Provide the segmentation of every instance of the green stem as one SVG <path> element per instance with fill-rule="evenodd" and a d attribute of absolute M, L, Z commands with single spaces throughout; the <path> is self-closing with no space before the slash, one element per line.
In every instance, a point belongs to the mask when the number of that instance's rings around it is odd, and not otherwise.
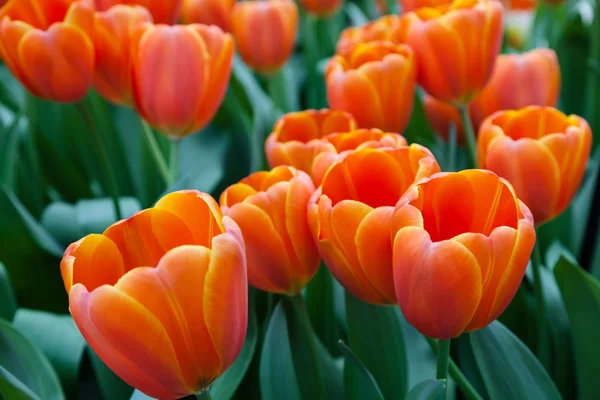
<path fill-rule="evenodd" d="M 542 279 L 541 270 L 543 268 L 540 251 L 539 240 L 534 247 L 531 259 L 534 279 L 534 290 L 537 306 L 536 314 L 537 320 L 537 354 L 540 361 L 544 366 L 548 366 L 548 349 L 547 332 L 546 313 L 545 298 Z"/>
<path fill-rule="evenodd" d="M 310 74 L 315 68 L 320 58 L 320 52 L 319 39 L 317 35 L 318 31 L 318 19 L 307 12 L 304 16 L 304 24 L 303 47 L 306 54 L 307 70 Z"/>
<path fill-rule="evenodd" d="M 285 78 L 285 70 L 284 72 L 285 65 L 280 70 L 267 77 L 268 88 L 269 94 L 274 103 L 282 112 L 286 113 L 294 110 L 295 106 L 292 102 L 289 95 L 290 91 Z"/>
<path fill-rule="evenodd" d="M 207 389 L 195 395 L 196 399 L 199 400 L 212 400 L 212 397 L 210 391 Z"/>
<path fill-rule="evenodd" d="M 166 184 L 170 183 L 169 182 L 169 168 L 162 152 L 157 142 L 153 131 L 149 124 L 141 117 L 139 119 L 142 130 L 142 132 L 149 150 L 155 163 L 161 177 Z"/>
<path fill-rule="evenodd" d="M 457 171 L 456 160 L 457 135 L 457 128 L 455 124 L 451 123 L 449 132 L 448 145 L 448 161 L 449 171 Z"/>
<path fill-rule="evenodd" d="M 477 159 L 477 143 L 473 127 L 469 113 L 469 106 L 467 105 L 459 108 L 463 124 L 468 146 L 468 148 L 471 158 L 472 167 L 476 169 L 478 164 Z"/>
<path fill-rule="evenodd" d="M 177 181 L 179 173 L 179 161 L 180 145 L 181 139 L 171 139 L 170 144 L 170 156 L 169 161 L 168 186 L 173 185 Z"/>
<path fill-rule="evenodd" d="M 449 340 L 438 340 L 438 355 L 436 375 L 436 379 L 447 379 L 449 364 L 450 353 L 450 349 L 451 341 Z"/>
<path fill-rule="evenodd" d="M 448 357 L 449 364 L 449 374 L 456 383 L 459 388 L 464 395 L 468 400 L 483 400 L 483 398 L 479 395 L 477 391 L 471 384 L 458 367 L 450 357 Z M 436 340 L 426 337 L 425 337 L 431 348 L 436 355 L 438 354 L 438 343 Z"/>
<path fill-rule="evenodd" d="M 99 153 L 101 166 L 108 182 L 108 187 L 113 204 L 117 220 L 122 220 L 122 214 L 119 202 L 118 189 L 116 178 L 110 164 L 110 160 L 108 154 L 105 144 L 98 130 L 95 126 L 91 115 L 85 103 L 83 102 L 78 102 L 77 106 L 85 121 L 89 127 Z"/>

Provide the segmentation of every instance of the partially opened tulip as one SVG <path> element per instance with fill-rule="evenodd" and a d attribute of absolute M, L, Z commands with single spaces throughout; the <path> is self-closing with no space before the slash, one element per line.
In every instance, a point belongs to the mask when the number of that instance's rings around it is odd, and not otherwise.
<path fill-rule="evenodd" d="M 339 132 L 347 132 L 356 129 L 356 123 L 353 117 L 348 113 L 341 111 L 323 109 L 321 110 L 308 110 L 286 114 L 275 124 L 274 129 L 267 139 L 265 145 L 266 157 L 271 168 L 282 165 L 292 166 L 311 175 L 313 162 L 316 155 L 324 151 L 335 151 L 332 145 L 323 141 L 322 138 L 332 133 Z"/>
<path fill-rule="evenodd" d="M 96 57 L 96 66 L 94 74 L 94 85 L 99 94 L 111 102 L 126 106 L 131 105 L 133 101 L 131 75 L 130 33 L 139 23 L 152 22 L 152 17 L 146 9 L 140 6 L 117 5 L 104 12 L 96 12 L 94 18 L 94 30 L 93 39 Z"/>
<path fill-rule="evenodd" d="M 360 128 L 378 128 L 385 131 L 402 133 L 408 124 L 413 108 L 417 69 L 414 54 L 408 46 L 402 45 L 396 45 L 390 42 L 377 41 L 357 45 L 348 56 L 336 55 L 328 63 L 325 75 L 326 79 L 328 101 L 332 109 L 344 110 L 352 114 L 356 119 Z"/>
<path fill-rule="evenodd" d="M 457 337 L 463 332 L 481 329 L 495 320 L 506 308 L 514 296 L 523 278 L 536 238 L 532 215 L 527 207 L 519 200 L 510 184 L 490 171 L 478 170 L 467 170 L 456 173 L 439 173 L 414 185 L 396 205 L 391 221 L 393 242 L 393 276 L 398 303 L 408 322 L 424 335 L 443 340 Z"/>
<path fill-rule="evenodd" d="M 172 26 L 144 24 L 138 26 L 131 37 L 132 65 L 132 81 L 135 106 L 140 115 L 152 126 L 169 137 L 177 139 L 197 131 L 202 128 L 212 119 L 223 99 L 229 80 L 233 58 L 234 45 L 231 36 L 217 27 L 198 24 Z"/>
<path fill-rule="evenodd" d="M 221 196 L 220 203 L 224 214 L 229 216 L 240 226 L 246 246 L 248 270 L 248 280 L 252 286 L 265 291 L 293 296 L 299 293 L 314 276 L 320 264 L 320 257 L 308 227 L 306 211 L 309 200 L 315 189 L 310 177 L 306 174 L 291 167 L 280 166 L 269 172 L 262 171 L 255 173 L 226 189 Z"/>
<path fill-rule="evenodd" d="M 298 26 L 298 10 L 294 0 L 260 0 L 256 1 L 239 1 L 233 6 L 232 21 L 232 31 L 237 45 L 237 49 L 244 62 L 255 71 L 265 74 L 272 74 L 278 71 L 287 61 L 291 56 L 294 48 Z"/>
<path fill-rule="evenodd" d="M 390 233 L 390 223 L 395 205 L 407 189 L 417 181 L 439 171 L 439 166 L 429 150 L 421 146 L 414 144 L 409 147 L 357 150 L 333 165 L 326 174 L 320 187 L 314 194 L 308 209 L 308 218 L 311 231 L 326 265 L 341 284 L 355 296 L 366 302 L 374 304 L 395 304 L 396 300 L 392 276 L 392 243 Z"/>
<path fill-rule="evenodd" d="M 556 217 L 567 208 L 581 184 L 591 150 L 592 133 L 588 123 L 580 117 L 573 115 L 568 116 L 551 107 L 530 106 L 517 111 L 501 111 L 489 117 L 482 125 L 479 133 L 478 148 L 479 166 L 493 171 L 512 183 L 518 196 L 531 210 L 537 226 Z"/>
<path fill-rule="evenodd" d="M 401 44 L 400 27 L 400 17 L 397 15 L 385 15 L 362 26 L 345 28 L 340 35 L 336 48 L 336 53 L 343 56 L 349 56 L 350 54 L 358 44 L 379 41 L 387 41 L 396 44 Z"/>
<path fill-rule="evenodd" d="M 235 3 L 235 0 L 183 0 L 181 15 L 182 22 L 185 24 L 198 23 L 208 25 L 215 25 L 220 27 L 224 32 L 231 32 L 231 20 L 233 7 Z"/>
<path fill-rule="evenodd" d="M 93 0 L 98 11 L 105 11 L 118 4 L 124 4 L 144 6 L 152 15 L 154 22 L 158 24 L 174 24 L 178 22 L 182 1 L 183 0 Z"/>
<path fill-rule="evenodd" d="M 83 98 L 92 85 L 94 66 L 94 46 L 91 38 L 93 7 L 83 0 L 9 0 L 0 11 L 0 54 L 4 62 L 11 72 L 29 92 L 38 97 L 58 102 L 74 102 Z"/>
<path fill-rule="evenodd" d="M 69 246 L 61 263 L 61 271 L 69 297 L 70 311 L 83 336 L 98 356 L 123 380 L 152 398 L 177 399 L 204 390 L 231 365 L 239 353 L 245 339 L 248 313 L 246 263 L 243 237 L 238 227 L 229 217 L 223 217 L 217 204 L 209 195 L 194 191 L 173 192 L 159 200 L 155 207 L 141 212 L 108 228 L 103 234 L 92 234 Z"/>
<path fill-rule="evenodd" d="M 337 12 L 341 7 L 343 3 L 343 0 L 300 0 L 301 5 L 306 9 L 306 11 L 318 17 L 325 18 L 329 17 Z"/>

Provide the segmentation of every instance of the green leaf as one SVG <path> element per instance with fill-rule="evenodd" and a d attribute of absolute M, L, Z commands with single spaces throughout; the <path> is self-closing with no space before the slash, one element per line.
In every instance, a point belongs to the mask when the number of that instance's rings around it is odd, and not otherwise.
<path fill-rule="evenodd" d="M 0 397 L 4 396 L 6 400 L 16 398 L 48 400 L 64 400 L 65 398 L 57 375 L 49 361 L 26 337 L 4 320 L 0 320 L 0 367 Z"/>
<path fill-rule="evenodd" d="M 600 349 L 598 345 L 598 332 L 600 332 L 600 283 L 589 274 L 582 270 L 575 261 L 565 254 L 563 254 L 556 265 L 554 273 L 564 301 L 572 328 L 580 399 L 594 399 L 600 391 L 600 381 L 597 376 L 600 370 Z"/>
<path fill-rule="evenodd" d="M 132 396 L 133 388 L 126 383 L 104 364 L 104 363 L 90 347 L 88 347 L 88 354 L 102 395 L 105 400 L 128 400 Z"/>
<path fill-rule="evenodd" d="M 85 341 L 71 317 L 67 315 L 58 315 L 35 310 L 19 309 L 14 318 L 13 326 L 26 336 L 34 345 L 44 353 L 58 374 L 66 394 L 76 395 L 80 368 L 86 346 Z"/>
<path fill-rule="evenodd" d="M 280 302 L 276 307 L 271 317 L 264 341 L 259 369 L 261 396 L 263 400 L 278 400 L 282 399 L 293 400 L 301 400 L 300 390 L 294 367 L 290 345 L 286 318 L 283 306 Z"/>
<path fill-rule="evenodd" d="M 346 307 L 348 327 L 348 338 L 349 346 L 352 350 L 374 377 L 386 399 L 404 398 L 408 390 L 408 372 L 407 357 L 404 345 L 403 331 L 399 316 L 399 307 L 385 306 L 376 306 L 364 303 L 347 292 L 346 297 Z"/>
<path fill-rule="evenodd" d="M 500 323 L 496 321 L 482 329 L 469 334 L 474 355 L 481 372 L 490 399 L 561 399 L 561 395 L 543 367 L 528 348 L 511 332 Z"/>
<path fill-rule="evenodd" d="M 245 341 L 241 351 L 236 360 L 227 371 L 213 383 L 210 389 L 212 396 L 214 400 L 230 400 L 235 393 L 243 379 L 252 361 L 256 347 L 258 334 L 256 316 L 254 310 L 250 309 L 247 332 Z"/>
<path fill-rule="evenodd" d="M 429 379 L 420 383 L 411 390 L 408 394 L 405 400 L 445 400 L 446 384 L 446 380 Z"/>
<path fill-rule="evenodd" d="M 0 262 L 0 318 L 4 319 L 8 321 L 12 321 L 17 308 L 17 303 L 8 273 L 4 264 Z"/>
<path fill-rule="evenodd" d="M 326 266 L 322 264 L 316 274 L 306 288 L 306 304 L 313 329 L 320 340 L 331 354 L 336 355 L 340 354 L 340 349 L 338 343 L 341 336 L 341 330 L 337 323 L 335 313 L 335 302 L 333 278 Z"/>
<path fill-rule="evenodd" d="M 418 89 L 415 94 L 413 110 L 409 123 L 403 135 L 409 143 L 418 143 L 427 146 L 436 142 L 436 137 L 428 121 L 422 104 L 420 91 Z"/>
<path fill-rule="evenodd" d="M 346 362 L 344 368 L 344 375 L 346 398 L 351 399 L 376 400 L 385 400 L 374 378 L 348 346 L 340 340 L 339 345 Z"/>
<path fill-rule="evenodd" d="M 0 187 L 0 259 L 5 265 L 10 275 L 14 290 L 18 301 L 21 306 L 45 310 L 62 312 L 66 311 L 68 305 L 67 296 L 61 276 L 59 266 L 62 255 L 63 249 L 40 225 L 29 213 L 12 193 Z"/>

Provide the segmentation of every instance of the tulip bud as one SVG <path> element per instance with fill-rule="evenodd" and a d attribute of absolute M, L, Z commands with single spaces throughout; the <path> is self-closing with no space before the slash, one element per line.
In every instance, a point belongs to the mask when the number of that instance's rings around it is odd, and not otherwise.
<path fill-rule="evenodd" d="M 371 42 L 356 46 L 349 56 L 336 55 L 329 61 L 325 75 L 327 86 L 327 97 L 332 109 L 344 110 L 352 114 L 357 119 L 360 128 L 378 128 L 386 131 L 402 133 L 408 124 L 413 108 L 416 73 L 417 69 L 413 53 L 409 47 L 404 45 L 395 45 L 389 42 Z"/>
<path fill-rule="evenodd" d="M 306 212 L 308 202 L 315 189 L 310 177 L 306 174 L 291 167 L 280 166 L 269 172 L 257 172 L 226 189 L 221 196 L 220 201 L 224 214 L 230 216 L 240 226 L 246 246 L 248 266 L 248 278 L 251 285 L 265 291 L 293 295 L 299 293 L 314 276 L 320 264 L 320 258 L 308 227 Z"/>
<path fill-rule="evenodd" d="M 301 4 L 306 10 L 308 12 L 322 18 L 326 18 L 336 13 L 342 6 L 343 0 L 300 0 Z"/>
<path fill-rule="evenodd" d="M 61 271 L 69 297 L 70 310 L 75 322 L 90 346 L 107 365 L 126 382 L 152 398 L 177 399 L 204 390 L 234 362 L 244 343 L 247 325 L 247 284 L 244 242 L 238 226 L 229 217 L 223 217 L 217 204 L 209 195 L 194 191 L 181 191 L 164 196 L 155 206 L 109 227 L 102 235 L 92 234 L 69 246 L 61 263 Z"/>
<path fill-rule="evenodd" d="M 183 0 L 182 11 L 182 22 L 185 24 L 198 23 L 208 25 L 216 25 L 226 32 L 231 32 L 231 20 L 232 10 L 236 0 Z"/>
<path fill-rule="evenodd" d="M 479 132 L 478 149 L 478 162 L 480 167 L 493 171 L 513 184 L 517 195 L 530 208 L 537 226 L 556 217 L 568 207 L 581 183 L 591 151 L 592 134 L 589 126 L 585 120 L 575 115 L 568 116 L 551 107 L 530 106 L 517 111 L 501 111 L 490 116 L 482 125 Z"/>
<path fill-rule="evenodd" d="M 178 22 L 182 0 L 93 0 L 96 6 L 96 9 L 100 11 L 105 11 L 118 4 L 124 4 L 144 6 L 151 14 L 155 23 L 160 24 L 174 24 Z"/>

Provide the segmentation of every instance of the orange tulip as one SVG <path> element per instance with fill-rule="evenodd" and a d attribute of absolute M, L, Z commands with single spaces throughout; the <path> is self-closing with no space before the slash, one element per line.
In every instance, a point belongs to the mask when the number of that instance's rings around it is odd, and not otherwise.
<path fill-rule="evenodd" d="M 198 23 L 208 25 L 218 25 L 224 32 L 231 32 L 231 20 L 232 10 L 236 0 L 183 0 L 181 15 L 182 15 L 182 22 L 185 24 Z"/>
<path fill-rule="evenodd" d="M 393 149 L 362 149 L 354 152 L 332 166 L 325 175 L 321 187 L 315 192 L 308 209 L 308 218 L 311 231 L 326 265 L 343 286 L 354 295 L 366 302 L 374 304 L 395 304 L 396 300 L 392 276 L 392 245 L 390 233 L 390 223 L 394 206 L 406 190 L 415 182 L 439 171 L 439 166 L 429 150 L 419 145 L 414 144 L 409 147 L 404 147 Z"/>
<path fill-rule="evenodd" d="M 134 26 L 141 23 L 152 21 L 152 17 L 146 9 L 140 6 L 133 6 L 117 5 L 104 12 L 96 12 L 94 20 L 94 34 L 93 38 L 96 56 L 96 67 L 94 75 L 94 85 L 97 91 L 108 100 L 113 103 L 128 106 L 133 102 L 131 77 L 130 52 L 130 33 Z"/>
<path fill-rule="evenodd" d="M 311 175 L 314 158 L 319 153 L 325 151 L 335 151 L 332 145 L 320 140 L 333 132 L 347 132 L 356 129 L 356 123 L 352 115 L 345 112 L 323 109 L 321 110 L 309 110 L 285 114 L 275 125 L 274 130 L 266 140 L 265 149 L 267 159 L 271 168 L 282 165 L 292 166 Z"/>
<path fill-rule="evenodd" d="M 147 9 L 152 15 L 155 23 L 160 24 L 174 24 L 178 22 L 182 0 L 94 0 L 97 10 L 101 11 L 105 11 L 118 4 L 123 4 L 140 5 Z"/>
<path fill-rule="evenodd" d="M 233 363 L 244 343 L 247 324 L 247 284 L 244 242 L 238 226 L 229 217 L 223 217 L 216 202 L 209 195 L 194 191 L 180 191 L 164 196 L 155 206 L 109 227 L 102 235 L 92 234 L 69 246 L 61 263 L 61 270 L 69 300 L 71 314 L 86 340 L 102 360 L 127 383 L 154 398 L 176 399 L 205 389 Z"/>
<path fill-rule="evenodd" d="M 468 170 L 455 173 L 439 173 L 419 183 L 408 191 L 398 203 L 391 218 L 393 245 L 393 275 L 398 303 L 408 322 L 424 335 L 443 340 L 458 337 L 462 332 L 481 329 L 496 319 L 506 308 L 514 296 L 524 275 L 536 238 L 533 219 L 529 210 L 516 196 L 510 184 L 490 171 L 478 170 Z"/>
<path fill-rule="evenodd" d="M 308 202 L 315 189 L 310 177 L 306 174 L 291 167 L 280 166 L 269 172 L 257 172 L 226 189 L 221 196 L 220 203 L 224 214 L 229 216 L 240 226 L 246 246 L 248 269 L 248 280 L 252 286 L 265 291 L 290 295 L 294 295 L 300 292 L 316 273 L 320 263 L 320 258 L 308 227 L 306 212 Z"/>
<path fill-rule="evenodd" d="M 451 4 L 453 0 L 399 0 L 398 2 L 401 9 L 403 13 L 408 13 L 406 12 L 414 11 L 420 8 L 424 8 L 428 7 L 428 8 Z"/>
<path fill-rule="evenodd" d="M 301 5 L 310 13 L 322 18 L 326 18 L 336 13 L 342 6 L 343 0 L 300 0 Z"/>
<path fill-rule="evenodd" d="M 5 63 L 12 73 L 23 85 L 26 89 L 36 96 L 59 102 L 75 102 L 84 97 L 92 84 L 94 67 L 94 48 L 91 38 L 93 8 L 84 1 L 72 0 L 9 0 L 0 11 L 0 53 Z"/>
<path fill-rule="evenodd" d="M 582 180 L 591 150 L 592 133 L 589 126 L 585 120 L 575 115 L 567 116 L 552 107 L 530 106 L 517 111 L 501 111 L 488 118 L 482 125 L 479 132 L 478 149 L 478 160 L 479 166 L 493 171 L 512 183 L 518 196 L 531 210 L 537 225 L 541 224 L 555 218 L 567 208 L 574 196 Z"/>
<path fill-rule="evenodd" d="M 490 77 L 501 46 L 503 31 L 503 13 L 502 6 L 498 1 L 456 0 L 450 5 L 419 9 L 402 16 L 402 36 L 407 44 L 413 48 L 417 59 L 419 83 L 428 93 L 441 100 L 458 105 L 466 105 L 483 89 Z"/>
<path fill-rule="evenodd" d="M 212 119 L 224 97 L 231 71 L 234 47 L 232 38 L 217 27 L 197 24 L 172 26 L 144 24 L 136 29 L 131 38 L 132 54 L 133 91 L 136 109 L 144 119 L 161 132 L 172 138 L 180 138 L 201 129 Z"/>
<path fill-rule="evenodd" d="M 386 15 L 359 27 L 351 27 L 344 29 L 340 35 L 336 48 L 336 53 L 345 57 L 349 57 L 355 47 L 359 44 L 377 41 L 387 41 L 396 44 L 401 44 L 400 37 L 400 17 L 396 15 Z"/>
<path fill-rule="evenodd" d="M 247 65 L 259 73 L 269 74 L 278 71 L 287 61 L 290 57 L 294 48 L 298 24 L 298 9 L 293 0 L 260 0 L 258 1 L 244 1 L 238 2 L 233 6 L 232 21 L 232 31 L 236 41 L 239 54 Z"/>
<path fill-rule="evenodd" d="M 417 69 L 414 54 L 408 46 L 402 45 L 395 45 L 390 42 L 372 42 L 357 45 L 349 56 L 336 55 L 329 62 L 325 73 L 328 99 L 331 108 L 350 112 L 356 119 L 361 128 L 378 128 L 386 131 L 402 133 L 408 124 L 413 108 L 416 73 Z"/>
<path fill-rule="evenodd" d="M 325 151 L 317 154 L 314 160 L 312 168 L 312 174 L 313 180 L 317 186 L 320 186 L 325 175 L 329 168 L 335 163 L 342 160 L 354 151 L 366 148 L 398 148 L 407 146 L 407 142 L 405 138 L 398 134 L 394 133 L 387 133 L 377 129 L 362 129 L 349 132 L 342 132 L 330 134 L 322 140 L 333 145 L 335 151 Z"/>

